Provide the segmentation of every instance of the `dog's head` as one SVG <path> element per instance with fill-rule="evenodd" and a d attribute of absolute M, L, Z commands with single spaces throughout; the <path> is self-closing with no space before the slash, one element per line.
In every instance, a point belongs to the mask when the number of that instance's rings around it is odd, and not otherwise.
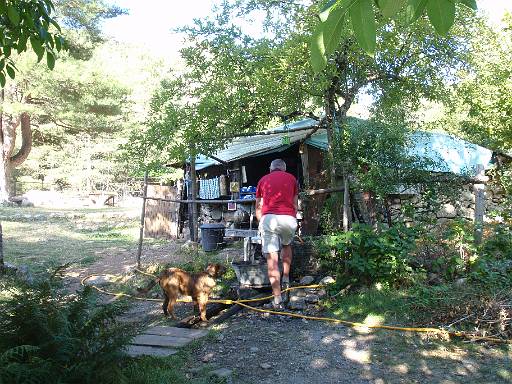
<path fill-rule="evenodd" d="M 212 263 L 214 264 L 209 264 L 207 268 L 206 269 L 206 273 L 210 276 L 214 278 L 216 278 L 222 276 L 226 271 L 226 267 L 222 265 L 217 263 Z"/>

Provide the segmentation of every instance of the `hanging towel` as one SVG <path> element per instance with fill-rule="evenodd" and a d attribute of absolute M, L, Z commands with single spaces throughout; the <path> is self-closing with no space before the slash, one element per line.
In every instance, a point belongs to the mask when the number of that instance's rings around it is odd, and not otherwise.
<path fill-rule="evenodd" d="M 200 179 L 199 182 L 200 186 L 199 191 L 199 198 L 202 199 L 207 199 L 207 181 L 209 180 L 204 179 Z"/>
<path fill-rule="evenodd" d="M 201 179 L 200 182 L 199 197 L 202 199 L 216 199 L 220 197 L 220 185 L 219 178 L 217 177 L 212 179 Z"/>

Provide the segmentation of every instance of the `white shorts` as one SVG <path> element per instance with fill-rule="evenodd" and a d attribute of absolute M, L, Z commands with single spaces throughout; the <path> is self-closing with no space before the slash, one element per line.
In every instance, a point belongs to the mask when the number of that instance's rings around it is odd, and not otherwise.
<path fill-rule="evenodd" d="M 276 252 L 280 251 L 282 245 L 288 245 L 292 242 L 297 226 L 297 221 L 295 217 L 288 215 L 265 214 L 262 217 L 259 224 L 259 230 L 262 242 L 262 252 L 265 254 L 271 252 Z"/>

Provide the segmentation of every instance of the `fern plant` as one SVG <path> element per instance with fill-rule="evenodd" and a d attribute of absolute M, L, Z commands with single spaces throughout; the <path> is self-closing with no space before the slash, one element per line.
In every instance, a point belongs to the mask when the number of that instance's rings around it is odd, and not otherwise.
<path fill-rule="evenodd" d="M 133 335 L 127 327 L 119 324 L 115 319 L 124 311 L 125 305 L 121 303 L 105 305 L 100 303 L 94 291 L 87 287 L 82 291 L 72 295 L 66 293 L 60 288 L 58 279 L 54 276 L 31 286 L 16 280 L 4 279 L 0 280 L 0 288 L 4 294 L 0 298 L 0 383 L 118 383 L 124 381 L 121 366 L 123 359 L 122 349 Z"/>

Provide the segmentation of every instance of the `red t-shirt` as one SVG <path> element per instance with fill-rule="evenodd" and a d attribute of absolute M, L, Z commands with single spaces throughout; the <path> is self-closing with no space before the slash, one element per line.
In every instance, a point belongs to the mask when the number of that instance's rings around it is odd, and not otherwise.
<path fill-rule="evenodd" d="M 294 205 L 294 198 L 298 191 L 297 182 L 294 176 L 286 172 L 278 170 L 274 170 L 260 179 L 257 186 L 256 195 L 257 198 L 263 198 L 262 215 L 269 214 L 289 215 L 295 217 L 296 213 Z"/>

